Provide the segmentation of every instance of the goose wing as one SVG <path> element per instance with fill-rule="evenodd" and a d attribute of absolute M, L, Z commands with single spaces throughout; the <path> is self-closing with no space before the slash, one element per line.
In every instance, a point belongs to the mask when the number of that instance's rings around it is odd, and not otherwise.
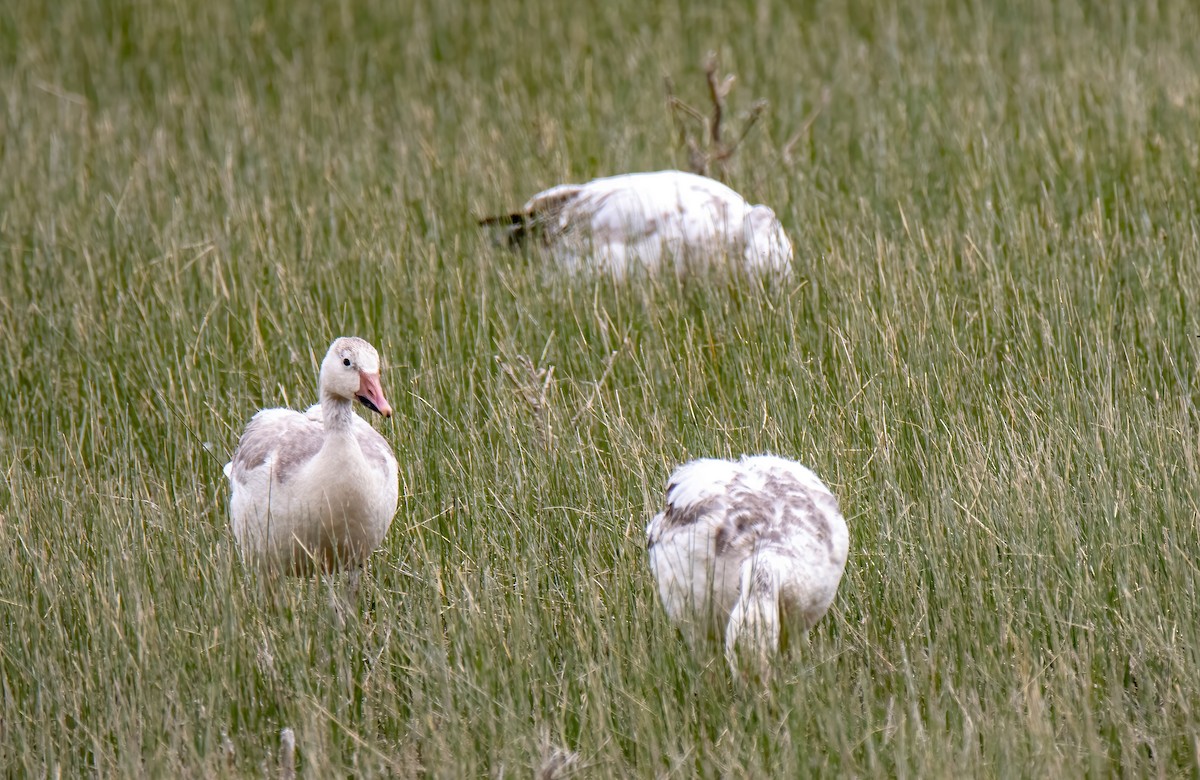
<path fill-rule="evenodd" d="M 263 409 L 251 419 L 241 437 L 230 463 L 226 467 L 226 473 L 234 487 L 269 483 L 272 476 L 281 484 L 287 482 L 304 464 L 318 453 L 324 440 L 324 432 L 319 413 L 314 416 L 311 411 L 302 414 L 292 409 Z"/>

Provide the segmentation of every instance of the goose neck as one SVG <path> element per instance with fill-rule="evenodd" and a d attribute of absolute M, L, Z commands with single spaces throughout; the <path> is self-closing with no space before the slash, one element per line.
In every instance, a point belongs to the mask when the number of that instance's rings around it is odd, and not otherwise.
<path fill-rule="evenodd" d="M 322 414 L 325 430 L 332 432 L 344 432 L 350 430 L 353 420 L 352 402 L 347 399 L 339 398 L 327 393 L 322 393 L 321 400 Z"/>

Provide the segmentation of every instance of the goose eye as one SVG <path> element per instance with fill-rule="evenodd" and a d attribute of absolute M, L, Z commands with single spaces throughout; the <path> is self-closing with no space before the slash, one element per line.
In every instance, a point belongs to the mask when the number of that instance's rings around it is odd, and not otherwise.
<path fill-rule="evenodd" d="M 351 366 L 351 360 L 348 358 L 344 358 L 343 361 L 343 365 L 347 367 Z"/>

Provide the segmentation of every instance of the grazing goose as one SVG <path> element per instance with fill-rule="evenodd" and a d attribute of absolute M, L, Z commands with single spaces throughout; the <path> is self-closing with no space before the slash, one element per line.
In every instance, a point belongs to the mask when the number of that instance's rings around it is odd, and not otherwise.
<path fill-rule="evenodd" d="M 595 269 L 622 278 L 633 264 L 642 263 L 652 272 L 660 269 L 665 251 L 679 272 L 722 256 L 740 259 L 746 271 L 790 274 L 793 248 L 774 212 L 764 205 L 750 205 L 742 196 L 718 181 L 690 173 L 668 170 L 599 178 L 584 184 L 560 185 L 534 195 L 518 213 L 484 219 L 483 224 L 503 226 L 510 247 L 535 237 L 568 270 Z"/>
<path fill-rule="evenodd" d="M 381 386 L 379 355 L 364 339 L 345 337 L 334 340 L 321 365 L 319 377 L 320 403 L 303 412 L 279 408 L 261 410 L 250 420 L 225 471 L 232 488 L 230 508 L 234 536 L 244 557 L 267 566 L 298 574 L 359 567 L 383 540 L 398 503 L 398 465 L 389 443 L 351 408 L 354 400 L 387 418 L 392 413 Z"/>
<path fill-rule="evenodd" d="M 833 494 L 810 469 L 779 456 L 745 456 L 739 461 L 699 459 L 678 467 L 667 482 L 667 507 L 649 522 L 647 532 L 650 563 L 666 611 L 695 649 L 710 637 L 723 636 L 726 657 L 736 676 L 748 667 L 766 674 L 772 657 L 786 643 L 790 634 L 804 633 L 824 615 L 835 596 L 848 556 L 848 528 Z"/>

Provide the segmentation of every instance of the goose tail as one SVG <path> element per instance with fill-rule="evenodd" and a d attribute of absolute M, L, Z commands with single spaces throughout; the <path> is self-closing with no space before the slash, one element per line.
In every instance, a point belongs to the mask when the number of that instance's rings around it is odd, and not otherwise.
<path fill-rule="evenodd" d="M 490 231 L 495 242 L 499 245 L 510 248 L 514 248 L 524 244 L 529 235 L 531 225 L 528 215 L 520 212 L 477 218 L 477 224 Z"/>
<path fill-rule="evenodd" d="M 753 676 L 762 678 L 767 676 L 779 647 L 781 629 L 780 612 L 780 589 L 781 573 L 778 569 L 778 564 L 773 555 L 760 553 L 752 556 L 743 564 L 740 581 L 739 597 L 730 615 L 726 629 L 725 642 L 726 658 L 735 677 Z"/>

